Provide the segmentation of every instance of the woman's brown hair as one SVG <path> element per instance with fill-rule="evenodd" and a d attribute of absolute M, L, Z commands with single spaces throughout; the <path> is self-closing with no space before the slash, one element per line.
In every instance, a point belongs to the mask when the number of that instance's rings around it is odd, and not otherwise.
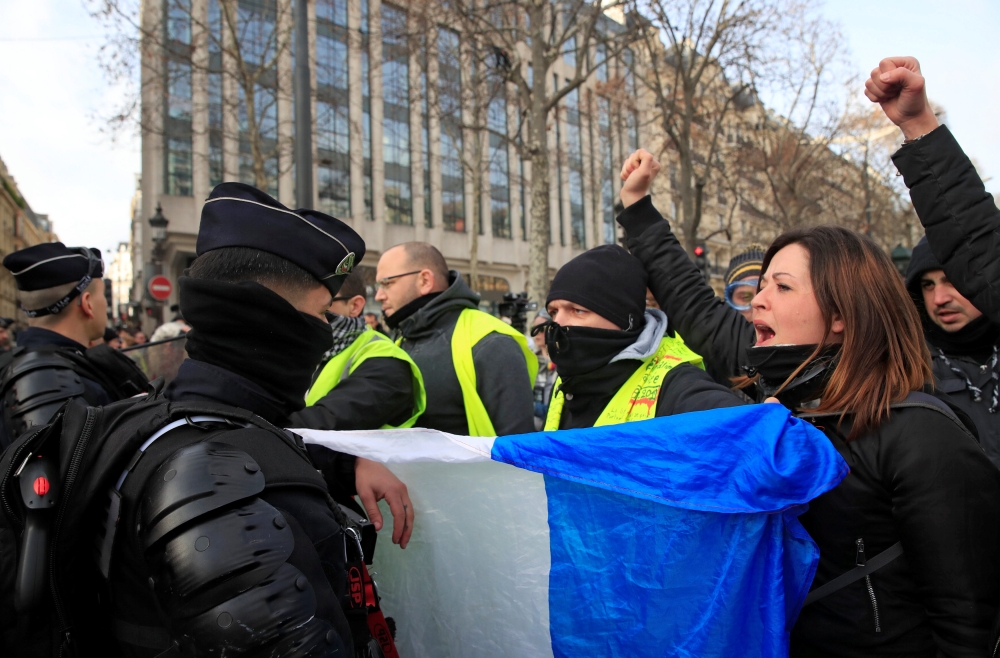
<path fill-rule="evenodd" d="M 785 232 L 770 245 L 763 260 L 762 272 L 766 273 L 773 256 L 788 245 L 798 244 L 809 253 L 811 283 L 826 326 L 824 342 L 829 338 L 834 317 L 838 315 L 844 323 L 843 340 L 838 361 L 822 395 L 819 408 L 809 410 L 814 413 L 839 413 L 841 423 L 846 415 L 854 416 L 848 442 L 877 427 L 888 416 L 891 403 L 904 399 L 909 392 L 920 389 L 932 380 L 929 352 L 925 342 L 918 313 L 898 272 L 889 258 L 870 238 L 842 227 L 820 226 Z M 823 349 L 821 345 L 783 384 L 782 389 Z M 757 379 L 744 377 L 735 382 L 739 388 Z"/>

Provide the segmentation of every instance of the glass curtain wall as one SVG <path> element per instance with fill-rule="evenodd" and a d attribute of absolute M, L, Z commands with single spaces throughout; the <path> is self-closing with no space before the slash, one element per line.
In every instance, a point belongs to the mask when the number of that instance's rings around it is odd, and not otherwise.
<path fill-rule="evenodd" d="M 238 119 L 240 135 L 239 156 L 240 181 L 257 186 L 255 163 L 259 161 L 266 183 L 265 191 L 277 197 L 278 159 L 278 131 L 276 57 L 277 29 L 277 0 L 239 0 L 237 18 L 240 50 L 246 69 L 260 74 L 252 93 L 252 108 L 248 101 L 245 85 L 239 85 L 239 102 Z"/>
<path fill-rule="evenodd" d="M 365 215 L 366 220 L 373 221 L 372 152 L 371 110 L 370 89 L 370 43 L 369 26 L 370 16 L 368 0 L 360 0 L 361 61 L 362 69 L 361 73 L 362 87 L 362 141 L 363 163 L 363 176 Z"/>
<path fill-rule="evenodd" d="M 614 200 L 612 178 L 614 174 L 614 169 L 612 149 L 612 130 L 610 101 L 606 98 L 598 98 L 598 128 L 600 147 L 599 161 L 600 189 L 600 210 L 602 218 L 604 243 L 612 245 L 615 241 Z"/>

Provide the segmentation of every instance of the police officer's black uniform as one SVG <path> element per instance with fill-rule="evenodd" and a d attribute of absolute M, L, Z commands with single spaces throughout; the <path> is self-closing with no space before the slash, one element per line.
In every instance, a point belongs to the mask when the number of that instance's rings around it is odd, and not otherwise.
<path fill-rule="evenodd" d="M 99 406 L 140 393 L 147 387 L 146 378 L 131 360 L 106 345 L 90 349 L 74 340 L 54 331 L 33 325 L 18 334 L 16 348 L 0 356 L 0 398 L 3 404 L 0 419 L 0 449 L 5 448 L 29 427 L 45 424 L 68 399 L 79 398 L 90 405 Z M 23 310 L 30 319 L 60 313 L 78 298 L 93 280 L 103 277 L 103 263 L 98 249 L 70 248 L 57 242 L 38 245 L 12 253 L 4 258 L 3 265 L 13 273 L 19 291 L 36 291 L 73 283 L 77 284 L 63 297 L 46 308 Z"/>
<path fill-rule="evenodd" d="M 228 415 L 253 412 L 252 423 L 214 421 L 210 415 L 188 417 L 179 428 L 155 433 L 120 484 L 121 506 L 109 577 L 114 633 L 125 655 L 351 656 L 360 621 L 341 609 L 348 597 L 344 521 L 331 499 L 324 478 L 335 479 L 329 469 L 321 476 L 309 461 L 298 438 L 279 430 L 291 412 L 302 408 L 304 394 L 318 361 L 333 340 L 327 323 L 301 312 L 260 283 L 180 278 L 180 309 L 192 327 L 187 344 L 189 356 L 165 393 L 173 405 L 194 405 Z M 197 247 L 198 256 L 219 248 L 248 247 L 280 256 L 311 274 L 335 296 L 343 277 L 364 254 L 364 243 L 354 231 L 340 221 L 312 210 L 291 211 L 260 191 L 240 183 L 218 185 L 204 206 Z M 353 487 L 353 458 L 344 457 L 341 467 L 347 487 Z"/>

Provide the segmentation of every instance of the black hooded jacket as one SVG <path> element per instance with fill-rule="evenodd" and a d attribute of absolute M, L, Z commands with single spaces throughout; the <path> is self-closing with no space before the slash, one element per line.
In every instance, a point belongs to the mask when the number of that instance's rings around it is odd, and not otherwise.
<path fill-rule="evenodd" d="M 998 382 L 996 372 L 1000 365 L 994 362 L 994 350 L 1000 342 L 1000 327 L 985 316 L 971 322 L 961 331 L 950 334 L 933 322 L 928 314 L 921 288 L 921 275 L 929 271 L 942 269 L 924 237 L 915 247 L 906 276 L 906 286 L 920 314 L 931 355 L 935 381 L 935 392 L 968 415 L 975 424 L 981 445 L 992 461 L 1000 467 L 1000 413 L 990 411 Z M 969 384 L 979 390 L 978 401 L 976 391 L 970 389 Z"/>
<path fill-rule="evenodd" d="M 828 417 L 814 421 L 849 464 L 850 473 L 837 487 L 810 502 L 808 511 L 798 518 L 820 548 L 820 558 L 813 589 L 854 568 L 857 557 L 857 540 L 862 538 L 868 560 L 900 541 L 905 554 L 870 576 L 871 589 L 864 578 L 803 609 L 793 627 L 791 657 L 900 656 L 931 658 L 987 655 L 991 627 L 1000 603 L 1000 473 L 966 430 L 940 412 L 919 408 L 895 409 L 881 426 L 848 443 L 850 418 L 842 427 Z M 618 219 L 626 231 L 628 249 L 643 263 L 649 275 L 649 288 L 690 348 L 702 355 L 716 379 L 739 375 L 756 338 L 751 323 L 715 295 L 648 197 L 627 208 Z"/>

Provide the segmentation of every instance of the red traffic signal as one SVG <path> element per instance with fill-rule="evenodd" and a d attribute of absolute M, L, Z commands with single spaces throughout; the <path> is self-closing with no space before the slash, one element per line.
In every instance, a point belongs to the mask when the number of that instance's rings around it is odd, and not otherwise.
<path fill-rule="evenodd" d="M 698 257 L 704 256 L 706 251 L 704 246 L 700 245 L 699 245 L 694 248 L 694 255 Z"/>

